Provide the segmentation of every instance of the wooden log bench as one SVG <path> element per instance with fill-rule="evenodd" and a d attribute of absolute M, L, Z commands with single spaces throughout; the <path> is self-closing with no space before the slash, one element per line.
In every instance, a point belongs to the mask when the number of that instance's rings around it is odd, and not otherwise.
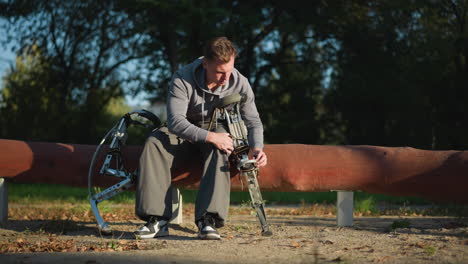
<path fill-rule="evenodd" d="M 468 204 L 468 152 L 452 150 L 448 151 L 431 151 L 405 147 L 351 146 L 326 146 L 291 144 L 266 145 L 264 149 L 268 156 L 268 165 L 260 170 L 259 181 L 262 191 L 305 192 L 312 192 L 338 190 L 337 209 L 338 225 L 352 225 L 353 190 L 397 196 L 411 196 L 434 200 Z M 89 165 L 96 146 L 86 145 L 37 142 L 27 142 L 14 140 L 0 139 L 0 219 L 6 222 L 8 207 L 6 182 L 50 183 L 81 187 L 87 186 Z M 201 176 L 199 163 L 195 158 L 192 163 L 183 168 L 173 171 L 173 185 L 195 190 Z M 124 157 L 127 165 L 131 170 L 136 169 L 142 146 L 129 146 L 124 149 Z M 241 184 L 236 176 L 237 171 L 231 170 L 233 190 L 241 190 Z"/>

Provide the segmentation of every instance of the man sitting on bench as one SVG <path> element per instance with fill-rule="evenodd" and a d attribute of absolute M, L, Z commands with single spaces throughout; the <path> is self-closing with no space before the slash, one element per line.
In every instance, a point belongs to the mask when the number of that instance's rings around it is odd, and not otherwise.
<path fill-rule="evenodd" d="M 248 139 L 252 155 L 256 158 L 258 168 L 267 164 L 267 157 L 263 150 L 263 127 L 255 104 L 253 91 L 247 79 L 234 68 L 234 64 L 237 51 L 233 44 L 225 37 L 219 37 L 211 40 L 206 44 L 203 57 L 182 68 L 175 73 L 170 84 L 167 100 L 167 111 L 168 115 L 167 126 L 154 131 L 146 141 L 140 160 L 140 174 L 137 181 L 136 204 L 135 208 L 137 216 L 148 222 L 134 233 L 139 238 L 151 238 L 169 235 L 168 222 L 172 215 L 171 182 L 171 168 L 182 166 L 195 157 L 201 157 L 204 162 L 202 176 L 195 204 L 195 222 L 199 230 L 198 237 L 202 239 L 221 239 L 217 229 L 223 226 L 228 212 L 230 197 L 230 178 L 228 157 L 233 150 L 233 142 L 226 126 L 221 120 L 208 130 L 211 117 L 218 99 L 236 93 L 243 94 L 247 97 L 240 110 L 241 114 L 248 130 Z"/>

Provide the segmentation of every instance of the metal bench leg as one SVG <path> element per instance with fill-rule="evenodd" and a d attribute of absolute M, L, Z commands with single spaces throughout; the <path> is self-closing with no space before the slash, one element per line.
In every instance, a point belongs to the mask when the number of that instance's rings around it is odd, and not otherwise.
<path fill-rule="evenodd" d="M 179 189 L 174 187 L 172 189 L 172 211 L 173 209 L 171 220 L 170 218 L 170 223 L 177 224 L 182 224 L 183 220 L 182 207 L 183 209 L 183 201 L 182 196 Z"/>
<path fill-rule="evenodd" d="M 337 191 L 337 225 L 341 227 L 348 226 L 352 226 L 353 224 L 353 192 L 351 191 Z"/>
<path fill-rule="evenodd" d="M 0 178 L 0 224 L 6 224 L 6 223 L 8 219 L 8 196 L 7 183 L 5 179 L 4 178 Z"/>

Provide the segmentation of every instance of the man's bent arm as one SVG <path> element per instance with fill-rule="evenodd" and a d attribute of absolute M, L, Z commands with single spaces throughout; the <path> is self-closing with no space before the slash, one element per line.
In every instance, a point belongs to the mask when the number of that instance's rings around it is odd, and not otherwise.
<path fill-rule="evenodd" d="M 248 131 L 248 139 L 251 149 L 255 148 L 262 149 L 264 148 L 263 139 L 264 141 L 263 132 L 263 125 L 259 116 L 259 114 L 255 104 L 255 96 L 250 85 L 245 77 L 244 77 L 243 81 L 245 86 L 246 96 L 247 96 L 246 100 L 242 105 L 240 111 Z"/>
<path fill-rule="evenodd" d="M 181 78 L 176 73 L 171 82 L 167 99 L 167 123 L 169 131 L 181 138 L 194 142 L 205 142 L 209 131 L 196 126 L 188 121 L 186 115 L 188 107 L 189 101 L 187 90 Z"/>

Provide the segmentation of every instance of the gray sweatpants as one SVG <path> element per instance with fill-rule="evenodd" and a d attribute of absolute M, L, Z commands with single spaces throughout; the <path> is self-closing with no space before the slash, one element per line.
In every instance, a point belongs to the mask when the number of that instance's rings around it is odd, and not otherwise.
<path fill-rule="evenodd" d="M 220 151 L 211 144 L 207 143 L 192 143 L 183 140 L 168 131 L 167 127 L 163 127 L 153 132 L 147 139 L 142 153 L 140 159 L 140 173 L 137 182 L 136 203 L 135 210 L 137 216 L 146 221 L 149 215 L 153 215 L 169 219 L 172 215 L 171 176 L 171 171 L 182 167 L 188 163 L 194 158 L 204 161 L 203 167 L 202 177 L 197 195 L 195 206 L 195 221 L 199 220 L 207 213 L 217 214 L 222 220 L 226 219 L 228 211 L 230 199 L 230 177 L 228 160 L 228 156 Z M 223 126 L 218 125 L 215 132 L 227 132 Z"/>

